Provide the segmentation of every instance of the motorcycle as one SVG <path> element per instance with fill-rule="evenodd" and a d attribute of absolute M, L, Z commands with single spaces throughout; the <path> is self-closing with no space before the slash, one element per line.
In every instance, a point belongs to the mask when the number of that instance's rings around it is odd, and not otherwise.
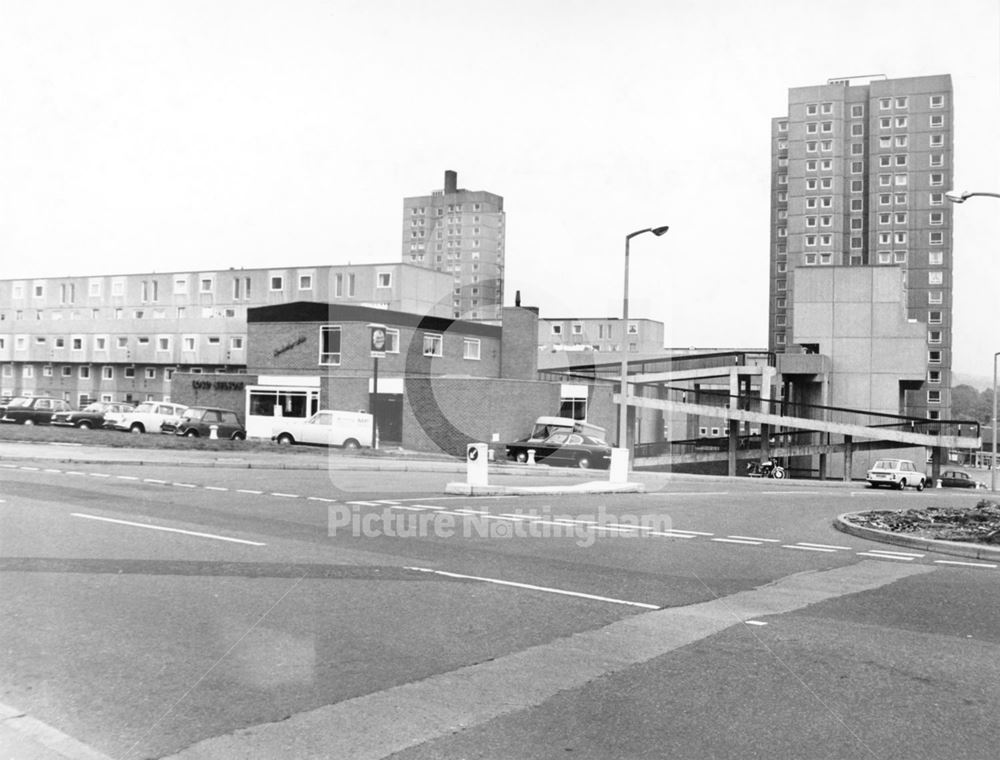
<path fill-rule="evenodd" d="M 760 462 L 750 461 L 747 466 L 748 477 L 781 479 L 785 478 L 786 474 L 784 468 L 771 459 Z"/>

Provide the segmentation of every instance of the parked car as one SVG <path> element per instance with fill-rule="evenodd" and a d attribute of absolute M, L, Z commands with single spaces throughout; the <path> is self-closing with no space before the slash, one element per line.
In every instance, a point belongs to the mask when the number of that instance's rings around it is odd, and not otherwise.
<path fill-rule="evenodd" d="M 106 413 L 103 427 L 135 433 L 159 432 L 161 425 L 167 418 L 180 415 L 188 406 L 167 402 L 159 402 L 149 401 L 141 403 L 131 411 L 116 413 Z"/>
<path fill-rule="evenodd" d="M 948 470 L 941 473 L 940 479 L 942 487 L 959 488 L 985 488 L 986 486 L 971 478 L 967 473 L 956 470 Z"/>
<path fill-rule="evenodd" d="M 528 451 L 533 449 L 535 462 L 558 466 L 574 466 L 582 468 L 599 468 L 606 469 L 610 466 L 611 446 L 602 439 L 580 433 L 564 432 L 557 432 L 541 440 L 519 441 L 505 445 L 507 459 L 523 463 L 528 461 Z"/>
<path fill-rule="evenodd" d="M 913 462 L 909 460 L 895 459 L 881 459 L 876 461 L 872 467 L 867 473 L 867 481 L 872 488 L 884 485 L 895 488 L 900 489 L 910 486 L 919 491 L 923 490 L 927 482 L 926 476 L 917 470 Z"/>
<path fill-rule="evenodd" d="M 0 418 L 0 422 L 29 425 L 42 424 L 49 424 L 54 413 L 71 410 L 72 408 L 69 403 L 61 399 L 50 397 L 38 396 L 40 397 L 15 397 L 9 403 Z"/>
<path fill-rule="evenodd" d="M 123 413 L 134 410 L 134 405 L 129 403 L 109 402 L 94 402 L 77 411 L 62 411 L 54 413 L 51 420 L 52 425 L 85 429 L 99 428 L 103 426 L 106 413 Z"/>
<path fill-rule="evenodd" d="M 340 446 L 353 449 L 372 446 L 372 415 L 364 412 L 351 412 L 335 410 L 321 410 L 307 418 L 279 418 L 274 425 L 272 439 L 282 445 L 300 444 L 330 446 Z"/>
<path fill-rule="evenodd" d="M 191 407 L 182 412 L 174 431 L 176 435 L 190 437 L 211 437 L 212 430 L 215 426 L 217 437 L 235 440 L 244 440 L 246 436 L 246 430 L 235 411 L 204 407 Z"/>

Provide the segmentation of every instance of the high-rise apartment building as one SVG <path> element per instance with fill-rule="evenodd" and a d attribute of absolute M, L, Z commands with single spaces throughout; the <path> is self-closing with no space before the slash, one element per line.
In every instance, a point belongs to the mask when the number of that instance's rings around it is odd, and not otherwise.
<path fill-rule="evenodd" d="M 953 107 L 950 75 L 891 79 L 880 76 L 829 80 L 827 84 L 789 89 L 788 114 L 772 119 L 771 140 L 772 170 L 769 316 L 769 349 L 778 353 L 814 349 L 796 341 L 794 307 L 795 271 L 802 267 L 899 267 L 903 273 L 907 318 L 926 326 L 926 376 L 922 388 L 904 390 L 904 413 L 933 419 L 949 417 L 952 356 L 952 214 L 944 195 L 953 183 Z"/>
<path fill-rule="evenodd" d="M 434 191 L 431 195 L 404 198 L 402 230 L 402 261 L 453 275 L 453 288 L 450 305 L 454 317 L 475 320 L 500 320 L 503 302 L 505 217 L 502 197 L 486 191 L 471 191 L 457 187 L 457 172 L 445 171 L 444 189 Z"/>

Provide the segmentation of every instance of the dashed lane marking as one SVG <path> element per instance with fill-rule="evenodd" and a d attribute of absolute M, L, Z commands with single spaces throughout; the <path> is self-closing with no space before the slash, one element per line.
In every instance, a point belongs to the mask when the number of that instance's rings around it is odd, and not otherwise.
<path fill-rule="evenodd" d="M 577 592 L 498 579 L 460 574 L 426 568 L 414 567 L 406 567 L 405 569 L 452 578 L 478 581 L 492 584 L 512 587 L 586 599 L 655 610 L 661 608 L 656 605 Z"/>
<path fill-rule="evenodd" d="M 834 553 L 838 550 L 830 548 L 824 548 L 812 546 L 798 545 L 781 545 L 781 548 L 827 553 Z"/>
<path fill-rule="evenodd" d="M 940 560 L 934 560 L 935 564 L 939 564 L 959 566 L 983 568 L 996 569 L 999 565 L 991 563 L 979 563 L 958 561 Z"/>
<path fill-rule="evenodd" d="M 172 482 L 171 485 L 176 487 L 187 488 L 197 488 L 198 486 L 194 484 L 179 482 Z"/>
<path fill-rule="evenodd" d="M 917 558 L 910 556 L 906 556 L 886 554 L 882 554 L 871 552 L 858 552 L 857 556 L 869 557 L 883 559 L 891 559 L 911 562 Z"/>
<path fill-rule="evenodd" d="M 229 491 L 229 488 L 225 487 L 211 486 L 204 486 L 205 490 L 224 492 Z"/>
<path fill-rule="evenodd" d="M 264 491 L 249 489 L 237 489 L 237 492 L 240 493 L 256 495 L 262 495 Z"/>
<path fill-rule="evenodd" d="M 137 481 L 140 479 L 136 476 L 118 475 L 117 474 L 116 479 L 131 481 Z"/>
<path fill-rule="evenodd" d="M 109 474 L 103 473 L 90 473 L 88 474 L 92 477 L 101 478 L 108 478 L 113 477 Z"/>
<path fill-rule="evenodd" d="M 726 538 L 712 538 L 711 541 L 716 542 L 749 545 L 754 545 L 758 546 L 762 545 L 762 542 L 754 540 Z"/>
<path fill-rule="evenodd" d="M 926 556 L 925 554 L 890 550 L 871 549 L 870 551 L 875 554 L 881 554 L 893 556 L 901 556 L 917 558 L 921 558 Z"/>
<path fill-rule="evenodd" d="M 168 484 L 166 480 L 149 478 L 143 478 L 143 482 L 164 485 Z"/>
<path fill-rule="evenodd" d="M 265 543 L 231 537 L 167 527 L 103 517 L 81 513 L 70 513 L 75 517 L 147 529 L 181 534 L 210 539 L 256 546 L 266 546 Z"/>
<path fill-rule="evenodd" d="M 294 494 L 279 492 L 271 492 L 269 495 L 277 497 L 286 498 L 300 498 L 299 494 Z"/>
<path fill-rule="evenodd" d="M 312 496 L 308 496 L 307 499 L 309 500 L 327 503 L 335 503 L 337 500 L 323 497 Z"/>
<path fill-rule="evenodd" d="M 39 469 L 38 467 L 28 466 L 20 466 L 20 469 L 24 470 L 33 471 L 38 471 Z"/>
<path fill-rule="evenodd" d="M 850 551 L 853 547 L 834 545 L 819 544 L 804 542 L 796 542 L 799 546 L 815 548 Z"/>
<path fill-rule="evenodd" d="M 767 543 L 780 543 L 780 539 L 772 539 L 768 538 L 754 537 L 739 535 L 730 535 L 726 538 L 735 539 L 740 539 L 750 541 L 760 542 Z"/>

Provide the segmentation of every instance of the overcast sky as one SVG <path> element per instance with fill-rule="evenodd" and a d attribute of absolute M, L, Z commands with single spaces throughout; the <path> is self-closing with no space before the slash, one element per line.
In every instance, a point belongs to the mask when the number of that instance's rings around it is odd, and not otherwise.
<path fill-rule="evenodd" d="M 785 113 L 788 88 L 822 83 L 833 77 L 882 73 L 891 78 L 951 73 L 955 92 L 956 186 L 1000 193 L 1000 5 L 994 0 L 844 0 L 824 5 L 793 0 L 692 2 L 685 0 L 324 1 L 0 1 L 0 274 L 1 278 L 396 261 L 400 258 L 402 198 L 442 188 L 444 169 L 457 170 L 461 187 L 501 194 L 507 211 L 507 296 L 541 308 L 543 316 L 612 316 L 621 314 L 623 238 L 629 231 L 669 223 L 667 236 L 638 238 L 632 242 L 631 314 L 666 321 L 668 346 L 757 347 L 767 345 L 769 118 Z M 989 376 L 1000 340 L 1000 200 L 974 199 L 955 211 L 955 370 Z"/>

